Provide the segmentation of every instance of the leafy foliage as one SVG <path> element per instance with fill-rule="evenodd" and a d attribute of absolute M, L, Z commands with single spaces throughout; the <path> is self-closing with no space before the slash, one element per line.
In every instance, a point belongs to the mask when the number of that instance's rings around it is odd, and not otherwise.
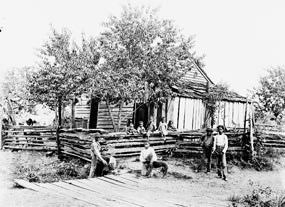
<path fill-rule="evenodd" d="M 253 206 L 266 207 L 273 206 L 280 207 L 284 206 L 285 202 L 285 197 L 283 192 L 283 194 L 281 193 L 275 192 L 269 187 L 256 186 L 250 193 L 249 193 L 243 196 L 239 196 L 233 195 L 228 199 L 231 203 L 231 205 L 229 206 L 236 207 L 244 207 Z M 250 183 L 251 186 L 253 186 L 253 183 Z"/>
<path fill-rule="evenodd" d="M 101 34 L 99 38 L 102 61 L 99 77 L 101 77 L 99 85 L 101 90 L 97 88 L 93 91 L 94 96 L 109 100 L 111 102 L 127 102 L 131 100 L 137 100 L 144 101 L 146 91 L 148 94 L 147 100 L 158 102 L 162 97 L 166 97 L 172 93 L 171 87 L 178 84 L 181 77 L 188 69 L 191 65 L 194 54 L 190 52 L 193 47 L 193 42 L 192 38 L 185 39 L 179 32 L 170 20 L 162 20 L 157 17 L 157 11 L 146 7 L 133 7 L 128 5 L 124 7 L 120 17 L 113 16 L 104 24 L 106 31 Z"/>
<path fill-rule="evenodd" d="M 285 104 L 285 81 L 284 83 L 285 77 L 285 69 L 280 67 L 276 67 L 278 68 L 273 68 L 268 70 L 268 72 L 266 76 L 260 78 L 260 84 L 259 88 L 255 89 L 256 97 L 258 98 L 259 104 L 257 107 L 257 111 L 267 112 L 271 113 L 277 118 L 282 118 L 283 112 L 284 114 Z"/>
<path fill-rule="evenodd" d="M 31 95 L 31 100 L 40 103 L 44 103 L 53 109 L 58 103 L 58 99 L 61 98 L 63 103 L 67 102 L 69 98 L 75 95 L 80 94 L 86 90 L 85 84 L 89 81 L 90 73 L 95 71 L 99 58 L 99 54 L 96 50 L 94 40 L 87 41 L 83 36 L 82 41 L 82 47 L 80 47 L 71 41 L 71 35 L 69 31 L 65 29 L 60 33 L 53 29 L 48 41 L 47 41 L 40 50 L 40 61 L 39 69 L 30 74 L 29 79 L 28 89 Z"/>
<path fill-rule="evenodd" d="M 3 108 L 5 113 L 8 115 L 9 119 L 12 119 L 12 123 L 14 118 L 14 114 L 17 114 L 23 111 L 31 111 L 33 107 L 29 102 L 28 99 L 28 95 L 26 86 L 28 82 L 27 78 L 27 74 L 31 71 L 31 68 L 25 67 L 23 68 L 16 68 L 9 70 L 5 76 L 5 77 L 1 83 L 2 94 L 1 99 L 2 97 Z"/>
<path fill-rule="evenodd" d="M 211 123 L 210 124 L 212 128 L 215 123 L 216 123 L 216 119 L 215 115 L 220 106 L 220 101 L 224 98 L 231 95 L 233 92 L 229 90 L 229 86 L 227 84 L 223 83 L 219 83 L 212 87 L 209 93 L 206 98 L 206 106 L 208 110 L 207 111 L 207 119 L 210 120 Z M 204 122 L 207 123 L 207 122 L 208 121 Z"/>

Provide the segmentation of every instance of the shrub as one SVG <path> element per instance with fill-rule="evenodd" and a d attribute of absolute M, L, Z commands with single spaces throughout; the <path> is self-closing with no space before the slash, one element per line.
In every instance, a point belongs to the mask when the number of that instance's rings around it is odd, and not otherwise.
<path fill-rule="evenodd" d="M 73 179 L 78 178 L 87 178 L 89 173 L 90 165 L 80 160 L 76 159 L 71 159 L 63 161 L 59 161 L 56 157 L 51 157 L 47 158 L 39 153 L 30 153 L 30 154 L 22 152 L 23 153 L 19 153 L 19 157 L 16 159 L 14 167 L 14 176 L 20 179 L 24 179 L 30 182 L 53 182 L 61 180 Z"/>
<path fill-rule="evenodd" d="M 248 207 L 252 206 L 257 207 L 284 207 L 285 205 L 285 197 L 283 193 L 279 193 L 275 192 L 269 187 L 262 187 L 258 186 L 257 188 L 253 189 L 250 193 L 243 196 L 239 196 L 233 195 L 228 199 L 230 202 L 230 206 L 233 207 Z"/>

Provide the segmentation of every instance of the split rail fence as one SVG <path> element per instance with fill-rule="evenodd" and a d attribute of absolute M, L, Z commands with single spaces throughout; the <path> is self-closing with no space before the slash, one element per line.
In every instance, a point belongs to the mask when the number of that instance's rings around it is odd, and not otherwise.
<path fill-rule="evenodd" d="M 19 150 L 23 150 L 44 151 L 55 151 L 57 150 L 56 139 L 56 131 L 55 129 L 51 127 L 41 126 L 7 126 L 5 130 L 2 131 L 2 141 L 3 147 L 4 149 Z"/>
<path fill-rule="evenodd" d="M 201 137 L 206 133 L 196 132 L 188 132 L 186 133 L 182 133 L 180 134 L 180 138 L 177 142 L 177 149 L 175 150 L 175 154 L 179 155 L 188 156 L 195 156 L 193 157 L 200 156 L 203 152 L 203 150 L 201 146 Z M 243 142 L 244 136 L 249 137 L 247 133 L 245 134 L 242 132 L 228 132 L 224 134 L 226 134 L 228 138 L 228 145 L 229 145 L 227 153 L 234 156 L 243 154 Z"/>
<path fill-rule="evenodd" d="M 148 138 L 141 135 L 134 135 L 112 134 L 100 134 L 92 132 L 76 132 L 72 132 L 61 132 L 59 135 L 60 146 L 61 152 L 63 156 L 71 156 L 79 158 L 90 161 L 90 148 L 92 140 L 91 137 L 96 136 L 100 137 L 100 141 L 103 152 L 101 153 L 104 155 L 111 155 L 118 158 L 127 157 L 134 157 L 139 156 L 140 152 L 144 147 L 144 142 Z M 153 134 L 149 137 L 150 145 L 155 149 L 156 153 L 160 154 L 169 150 L 175 149 L 176 143 L 177 134 L 169 134 L 166 138 L 166 142 L 157 134 Z"/>
<path fill-rule="evenodd" d="M 101 139 L 101 143 L 103 151 L 102 155 L 111 155 L 118 158 L 129 157 L 138 157 L 144 146 L 144 141 L 148 139 L 141 135 L 130 135 L 110 133 L 106 134 L 103 133 L 104 130 L 90 130 L 80 131 L 75 129 L 71 130 L 60 130 L 58 134 L 58 139 L 59 143 L 57 143 L 57 134 L 56 129 L 49 127 L 35 126 L 31 127 L 25 126 L 9 127 L 2 131 L 2 143 L 4 149 L 19 150 L 52 151 L 57 151 L 57 144 L 59 144 L 59 150 L 60 154 L 66 157 L 74 157 L 89 161 L 90 161 L 90 148 L 92 140 L 91 136 L 97 136 Z M 197 131 L 187 131 L 189 132 L 171 133 L 166 137 L 166 142 L 157 134 L 152 134 L 149 139 L 151 145 L 159 155 L 166 152 L 174 152 L 175 155 L 180 155 L 190 157 L 200 156 L 202 154 L 201 137 L 204 133 Z M 266 130 L 263 128 L 256 128 L 258 129 L 254 135 L 255 149 L 259 142 L 265 149 L 285 150 L 285 132 L 281 132 L 277 130 Z M 228 154 L 233 156 L 242 154 L 245 146 L 244 142 L 249 139 L 249 133 L 245 133 L 242 131 L 237 131 L 233 132 L 227 132 L 226 134 L 229 140 L 229 145 Z"/>

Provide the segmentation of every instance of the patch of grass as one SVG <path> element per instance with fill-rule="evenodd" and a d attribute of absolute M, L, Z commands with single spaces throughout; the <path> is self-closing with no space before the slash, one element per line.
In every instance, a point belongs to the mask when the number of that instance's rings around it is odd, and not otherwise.
<path fill-rule="evenodd" d="M 265 187 L 257 186 L 247 194 L 242 196 L 233 195 L 228 198 L 228 200 L 230 203 L 229 207 L 248 207 L 252 206 L 257 207 L 284 207 L 285 205 L 285 198 L 284 193 L 276 192 L 275 192 L 269 187 Z"/>
<path fill-rule="evenodd" d="M 18 152 L 16 159 L 14 161 L 14 167 L 13 169 L 14 177 L 20 179 L 24 179 L 30 182 L 43 182 L 41 183 L 50 182 L 55 182 L 61 180 L 73 179 L 82 178 L 87 178 L 89 173 L 90 165 L 77 159 L 71 159 L 63 161 L 58 160 L 57 157 L 46 157 L 41 153 L 36 153 Z"/>

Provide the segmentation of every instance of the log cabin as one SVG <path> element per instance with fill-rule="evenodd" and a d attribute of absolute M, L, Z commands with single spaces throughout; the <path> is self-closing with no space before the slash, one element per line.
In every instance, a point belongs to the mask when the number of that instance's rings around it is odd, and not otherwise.
<path fill-rule="evenodd" d="M 197 130 L 211 126 L 211 121 L 209 118 L 207 103 L 207 94 L 214 94 L 213 89 L 215 85 L 213 82 L 203 69 L 197 64 L 194 61 L 189 71 L 183 76 L 182 81 L 186 86 L 186 90 L 181 91 L 173 86 L 173 88 L 176 92 L 174 97 L 170 97 L 163 103 L 156 106 L 152 104 L 140 103 L 133 102 L 123 105 L 121 117 L 121 131 L 127 126 L 128 122 L 133 122 L 136 128 L 140 120 L 146 124 L 150 116 L 153 116 L 157 126 L 162 117 L 165 117 L 167 121 L 172 120 L 175 127 L 180 130 Z M 90 101 L 86 98 L 81 98 L 79 102 L 75 105 L 75 111 L 76 127 L 104 129 L 108 131 L 115 131 L 118 119 L 119 107 L 115 105 L 109 105 L 104 101 L 98 102 L 94 101 Z M 215 112 L 215 122 L 214 126 L 222 124 L 228 128 L 244 128 L 249 111 L 248 102 L 246 98 L 236 93 L 232 92 L 217 102 L 217 108 Z"/>

